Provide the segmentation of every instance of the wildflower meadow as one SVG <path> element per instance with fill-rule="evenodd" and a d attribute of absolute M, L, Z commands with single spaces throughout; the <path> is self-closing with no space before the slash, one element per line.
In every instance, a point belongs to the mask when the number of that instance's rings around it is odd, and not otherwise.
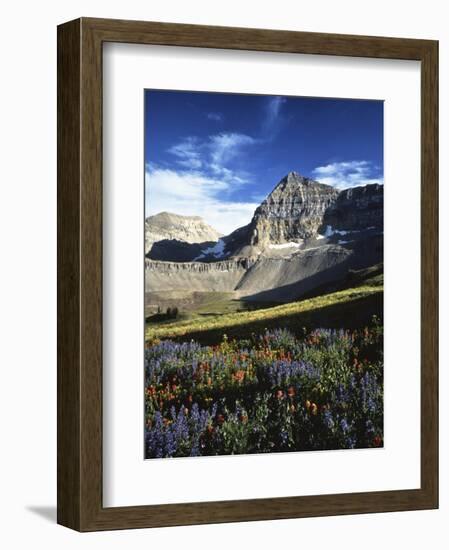
<path fill-rule="evenodd" d="M 221 343 L 214 345 L 202 345 L 195 341 L 179 342 L 167 339 L 151 341 L 145 351 L 145 458 L 177 457 L 362 448 L 383 447 L 383 328 L 375 320 L 369 327 L 351 330 L 322 329 L 293 331 L 284 329 L 270 329 L 243 339 L 230 339 L 224 334 Z"/>

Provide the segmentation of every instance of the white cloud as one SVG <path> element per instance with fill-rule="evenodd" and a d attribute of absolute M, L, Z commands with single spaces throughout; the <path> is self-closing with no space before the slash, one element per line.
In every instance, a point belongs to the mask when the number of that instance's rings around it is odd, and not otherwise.
<path fill-rule="evenodd" d="M 255 144 L 256 140 L 249 135 L 237 133 L 222 133 L 216 135 L 210 136 L 210 151 L 212 162 L 216 165 L 220 165 L 230 161 L 231 160 L 242 152 L 242 148 L 246 146 Z"/>
<path fill-rule="evenodd" d="M 270 119 L 274 119 L 278 117 L 280 112 L 281 107 L 286 101 L 286 97 L 277 96 L 276 97 L 270 98 L 270 100 L 268 104 L 268 116 Z"/>
<path fill-rule="evenodd" d="M 208 177 L 199 172 L 189 171 L 178 171 L 154 167 L 147 167 L 145 178 L 145 202 L 146 216 L 166 211 L 182 215 L 199 215 L 214 228 L 226 235 L 238 228 L 249 223 L 258 204 L 246 202 L 227 202 L 220 199 L 229 189 L 229 183 L 219 178 Z"/>
<path fill-rule="evenodd" d="M 222 233 L 227 234 L 240 227 L 249 223 L 259 203 L 253 202 L 239 202 L 226 200 L 233 192 L 251 182 L 247 172 L 241 169 L 237 161 L 239 157 L 245 154 L 247 148 L 257 143 L 257 139 L 242 133 L 222 132 L 201 139 L 195 136 L 185 137 L 167 150 L 175 159 L 175 167 L 147 165 L 145 179 L 146 215 L 152 215 L 162 211 L 167 211 L 182 215 L 198 215 Z"/>
<path fill-rule="evenodd" d="M 218 112 L 210 112 L 206 114 L 208 119 L 216 122 L 220 122 L 223 121 L 224 117 L 222 113 Z"/>
<path fill-rule="evenodd" d="M 383 178 L 380 174 L 380 170 L 373 165 L 370 161 L 362 160 L 360 161 L 355 161 L 337 162 L 318 167 L 313 170 L 312 174 L 319 182 L 333 186 L 339 189 L 368 185 L 374 183 L 383 183 Z"/>
<path fill-rule="evenodd" d="M 243 185 L 249 181 L 247 173 L 242 171 L 236 172 L 218 164 L 213 163 L 208 166 L 214 177 L 219 177 L 230 183 L 234 184 L 234 189 L 236 185 Z"/>
<path fill-rule="evenodd" d="M 265 118 L 263 122 L 262 129 L 263 130 L 265 139 L 273 138 L 278 132 L 282 123 L 281 110 L 283 104 L 286 103 L 286 97 L 276 96 L 269 99 L 266 105 L 266 113 Z M 265 135 L 267 134 L 272 134 L 270 135 Z"/>
<path fill-rule="evenodd" d="M 202 167 L 201 153 L 200 148 L 200 143 L 197 138 L 190 136 L 171 147 L 168 151 L 172 154 L 177 157 L 177 163 L 185 168 L 198 169 Z"/>
<path fill-rule="evenodd" d="M 183 139 L 179 142 L 168 149 L 168 152 L 175 156 L 177 165 L 185 169 L 196 171 L 200 170 L 204 174 L 220 178 L 238 185 L 248 182 L 248 178 L 246 173 L 240 170 L 236 170 L 229 167 L 229 163 L 238 156 L 244 153 L 244 147 L 252 145 L 258 141 L 248 135 L 237 133 L 221 133 L 209 136 L 205 139 L 200 139 L 194 136 L 190 136 Z"/>

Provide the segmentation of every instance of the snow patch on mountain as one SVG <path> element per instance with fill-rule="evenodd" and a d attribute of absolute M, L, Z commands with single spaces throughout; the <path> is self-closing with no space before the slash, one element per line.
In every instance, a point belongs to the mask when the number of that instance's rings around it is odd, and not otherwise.
<path fill-rule="evenodd" d="M 328 238 L 334 236 L 342 236 L 360 233 L 360 230 L 341 230 L 333 229 L 331 225 L 327 225 L 325 229 L 325 231 L 323 235 L 319 234 L 317 234 L 316 238 L 319 239 Z M 369 229 L 375 229 L 375 227 L 369 227 L 371 228 L 366 228 Z"/>
<path fill-rule="evenodd" d="M 269 248 L 271 249 L 278 250 L 292 248 L 298 248 L 302 246 L 303 242 L 303 240 L 298 241 L 300 242 L 294 242 L 292 241 L 280 244 L 269 244 Z"/>
<path fill-rule="evenodd" d="M 225 243 L 223 239 L 219 239 L 214 245 L 203 250 L 200 255 L 196 257 L 193 261 L 196 261 L 212 255 L 216 259 L 223 258 L 224 254 Z"/>

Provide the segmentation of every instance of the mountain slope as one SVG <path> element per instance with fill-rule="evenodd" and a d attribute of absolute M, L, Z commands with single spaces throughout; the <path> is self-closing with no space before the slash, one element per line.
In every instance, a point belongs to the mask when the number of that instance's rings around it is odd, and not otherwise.
<path fill-rule="evenodd" d="M 362 326 L 372 321 L 372 316 L 376 315 L 381 319 L 383 311 L 383 287 L 367 283 L 357 287 L 319 296 L 305 300 L 254 311 L 232 313 L 206 318 L 197 318 L 189 320 L 163 324 L 158 326 L 153 325 L 146 327 L 146 338 L 151 340 L 158 339 L 184 339 L 188 337 L 196 341 L 210 343 L 222 342 L 224 332 L 229 337 L 243 338 L 250 337 L 252 333 L 282 326 L 296 331 L 302 327 L 312 326 L 341 327 L 349 328 Z"/>
<path fill-rule="evenodd" d="M 256 258 L 230 258 L 219 261 L 206 263 L 200 262 L 169 262 L 146 260 L 145 292 L 173 292 L 180 289 L 193 291 L 228 292 L 236 291 L 236 297 L 253 301 L 285 302 L 296 299 L 318 287 L 344 278 L 349 269 L 362 269 L 381 262 L 383 258 L 383 248 L 382 237 L 374 235 L 344 245 L 328 243 L 296 251 L 288 256 L 271 257 L 263 254 Z"/>

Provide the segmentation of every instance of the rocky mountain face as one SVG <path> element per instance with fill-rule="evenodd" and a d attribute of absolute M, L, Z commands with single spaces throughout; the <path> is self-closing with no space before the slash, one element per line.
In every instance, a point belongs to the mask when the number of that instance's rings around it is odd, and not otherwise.
<path fill-rule="evenodd" d="M 331 226 L 334 230 L 355 231 L 362 231 L 369 228 L 374 229 L 383 230 L 383 185 L 376 184 L 366 185 L 366 186 L 347 189 L 340 192 L 335 200 L 324 213 L 323 220 L 323 227 Z"/>
<path fill-rule="evenodd" d="M 250 223 L 223 237 L 199 217 L 187 217 L 164 213 L 146 219 L 146 266 L 145 287 L 147 293 L 173 293 L 181 290 L 195 292 L 234 292 L 237 296 L 256 301 L 284 301 L 293 300 L 321 285 L 341 279 L 351 269 L 361 269 L 383 262 L 383 186 L 376 184 L 357 187 L 341 191 L 292 172 L 284 177 L 256 210 Z"/>
<path fill-rule="evenodd" d="M 260 255 L 279 255 L 283 249 L 287 253 L 292 252 L 294 247 L 306 247 L 317 239 L 327 238 L 336 243 L 339 236 L 374 230 L 383 231 L 383 186 L 378 184 L 357 187 L 340 191 L 332 187 L 304 177 L 295 172 L 289 172 L 280 182 L 256 210 L 250 224 L 237 230 L 230 235 L 222 239 L 225 244 L 224 251 L 227 257 L 256 257 Z"/>
<path fill-rule="evenodd" d="M 169 262 L 146 259 L 145 263 L 146 283 L 146 292 L 163 291 L 175 291 L 181 289 L 188 289 L 192 291 L 205 291 L 228 292 L 233 291 L 255 262 L 248 259 L 228 260 L 207 263 L 203 262 Z"/>
<path fill-rule="evenodd" d="M 344 278 L 349 269 L 361 269 L 381 262 L 383 256 L 381 236 L 373 236 L 356 242 L 351 246 L 343 246 L 329 243 L 296 251 L 288 256 L 273 257 L 261 255 L 256 259 L 231 259 L 208 263 L 196 262 L 160 262 L 146 259 L 145 291 L 148 295 L 157 294 L 160 300 L 161 293 L 172 295 L 178 291 L 185 290 L 192 292 L 222 292 L 233 293 L 234 297 L 248 301 L 283 302 L 294 300 L 318 287 Z"/>
<path fill-rule="evenodd" d="M 217 242 L 222 235 L 209 225 L 199 216 L 183 216 L 167 212 L 164 212 L 148 217 L 145 222 L 145 249 L 146 253 L 150 252 L 154 243 L 162 241 L 174 241 L 191 244 L 196 243 L 210 243 Z"/>
<path fill-rule="evenodd" d="M 251 241 L 250 245 L 263 247 L 269 244 L 281 244 L 286 242 L 302 240 L 315 235 L 322 224 L 323 216 L 326 211 L 337 199 L 338 191 L 332 187 L 304 177 L 295 172 L 291 172 L 282 179 L 274 189 L 256 210 L 249 228 Z"/>

